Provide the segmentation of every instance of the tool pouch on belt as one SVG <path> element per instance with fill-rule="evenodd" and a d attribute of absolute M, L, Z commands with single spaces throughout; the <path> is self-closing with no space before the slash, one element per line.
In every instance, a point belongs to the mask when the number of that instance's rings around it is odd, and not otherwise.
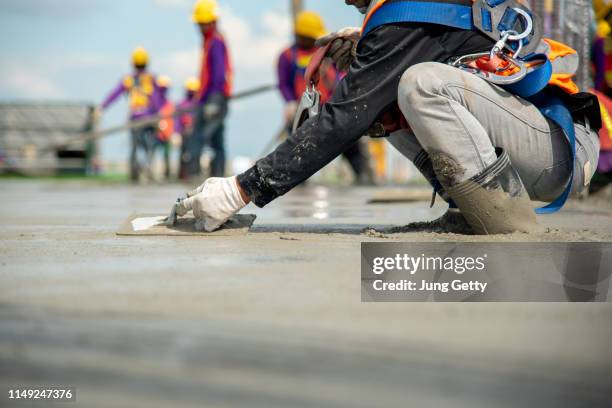
<path fill-rule="evenodd" d="M 306 90 L 302 96 L 297 109 L 292 129 L 293 134 L 307 119 L 316 116 L 320 113 L 321 103 L 321 95 L 317 88 L 320 78 L 320 67 L 328 52 L 331 45 L 331 43 L 325 47 L 318 50 L 313 56 L 307 68 L 305 75 L 305 81 L 307 85 Z"/>

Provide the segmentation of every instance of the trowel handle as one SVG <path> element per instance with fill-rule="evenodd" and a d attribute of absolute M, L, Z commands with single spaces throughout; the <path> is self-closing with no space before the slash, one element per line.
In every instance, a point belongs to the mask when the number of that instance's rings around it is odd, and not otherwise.
<path fill-rule="evenodd" d="M 323 61 L 326 57 L 329 50 L 331 46 L 332 42 L 331 42 L 324 47 L 317 50 L 313 56 L 306 70 L 305 77 L 306 84 L 317 85 L 319 81 L 320 77 L 319 72 L 321 65 Z"/>

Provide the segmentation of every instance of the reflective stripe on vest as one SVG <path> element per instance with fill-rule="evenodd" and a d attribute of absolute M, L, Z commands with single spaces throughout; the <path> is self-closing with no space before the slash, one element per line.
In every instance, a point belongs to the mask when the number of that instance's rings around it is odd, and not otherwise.
<path fill-rule="evenodd" d="M 576 151 L 576 143 L 573 119 L 570 112 L 560 99 L 542 91 L 549 85 L 556 86 L 572 95 L 580 91 L 572 80 L 578 66 L 576 62 L 578 56 L 576 51 L 565 45 L 552 40 L 543 40 L 537 50 L 542 54 L 532 54 L 522 59 L 527 63 L 540 59 L 545 61 L 529 69 L 529 74 L 521 81 L 505 88 L 510 92 L 527 99 L 535 105 L 545 117 L 553 121 L 562 128 L 571 146 L 572 158 L 572 171 L 568 185 L 562 195 L 546 207 L 535 210 L 539 214 L 554 213 L 562 208 L 571 193 Z M 433 0 L 429 1 L 409 0 L 373 0 L 368 10 L 362 31 L 362 38 L 376 28 L 386 24 L 403 23 L 424 23 L 437 24 L 470 31 L 477 30 L 473 23 L 472 0 Z M 495 0 L 495 6 L 502 6 L 505 0 Z"/>

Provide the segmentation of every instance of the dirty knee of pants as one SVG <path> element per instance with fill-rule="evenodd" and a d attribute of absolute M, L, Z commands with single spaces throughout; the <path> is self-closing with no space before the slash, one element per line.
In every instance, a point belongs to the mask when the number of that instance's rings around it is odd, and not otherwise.
<path fill-rule="evenodd" d="M 433 168 L 437 176 L 440 183 L 444 186 L 450 187 L 464 181 L 464 176 L 466 172 L 465 168 L 454 159 L 447 154 L 440 152 L 431 152 L 429 153 Z"/>

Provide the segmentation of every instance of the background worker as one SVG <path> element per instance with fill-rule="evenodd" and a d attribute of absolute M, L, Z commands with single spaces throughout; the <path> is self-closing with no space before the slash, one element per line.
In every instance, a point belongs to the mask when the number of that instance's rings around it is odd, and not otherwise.
<path fill-rule="evenodd" d="M 316 40 L 327 34 L 323 18 L 317 13 L 310 11 L 302 11 L 297 16 L 295 24 L 295 43 L 283 51 L 279 58 L 277 67 L 279 87 L 282 96 L 285 101 L 284 118 L 287 136 L 290 132 L 294 121 L 299 100 L 306 89 L 305 75 L 307 67 L 318 48 L 315 44 Z M 367 150 L 362 143 L 358 142 L 347 149 L 343 154 L 353 169 L 357 184 L 373 184 L 373 179 Z M 318 89 L 321 94 L 321 103 L 326 103 L 330 98 L 343 74 L 337 70 L 331 59 L 324 59 L 320 69 L 320 80 Z"/>
<path fill-rule="evenodd" d="M 113 89 L 98 109 L 100 114 L 113 104 L 120 96 L 124 95 L 128 96 L 131 121 L 142 119 L 157 113 L 159 105 L 159 91 L 157 87 L 155 76 L 146 70 L 149 62 L 149 55 L 143 47 L 137 47 L 132 54 L 132 62 L 134 70 L 132 74 L 124 76 L 117 86 Z M 134 182 L 138 181 L 141 172 L 146 172 L 150 177 L 151 165 L 156 137 L 156 128 L 153 124 L 131 130 L 131 142 L 129 162 L 130 170 L 130 179 Z"/>
<path fill-rule="evenodd" d="M 193 136 L 194 124 L 194 112 L 185 112 L 175 121 L 175 130 L 181 137 L 181 150 L 179 160 L 179 179 L 184 180 L 188 179 L 187 167 L 191 161 L 190 152 L 187 148 L 189 145 L 189 139 Z M 200 90 L 200 80 L 195 77 L 191 77 L 185 83 L 185 97 L 177 106 L 177 110 L 186 110 L 197 106 L 198 102 L 197 98 Z"/>
<path fill-rule="evenodd" d="M 196 177 L 201 174 L 200 159 L 203 147 L 207 145 L 211 148 L 214 154 L 211 165 L 211 176 L 224 176 L 225 170 L 226 155 L 224 140 L 224 122 L 228 112 L 228 100 L 232 92 L 232 66 L 228 48 L 223 37 L 217 28 L 217 22 L 219 18 L 219 8 L 216 0 L 200 0 L 195 3 L 192 18 L 200 31 L 203 40 L 201 72 L 200 77 L 200 90 L 198 96 L 198 103 L 203 108 L 197 111 L 193 136 L 188 139 L 187 148 L 189 155 L 189 160 L 186 166 L 187 177 Z"/>
<path fill-rule="evenodd" d="M 159 108 L 158 113 L 161 117 L 156 134 L 156 143 L 155 148 L 161 148 L 163 157 L 163 173 L 166 180 L 170 180 L 171 172 L 170 160 L 171 150 L 171 140 L 175 130 L 173 114 L 175 109 L 173 102 L 169 98 L 168 94 L 171 84 L 170 78 L 166 76 L 161 76 L 157 78 L 157 83 L 159 91 Z"/>
<path fill-rule="evenodd" d="M 597 28 L 593 44 L 592 57 L 594 72 L 595 89 L 598 93 L 602 107 L 603 127 L 600 133 L 601 149 L 597 172 L 592 181 L 590 190 L 592 194 L 612 184 L 612 99 L 612 55 L 612 3 L 608 0 L 595 0 L 593 4 L 596 15 Z"/>

